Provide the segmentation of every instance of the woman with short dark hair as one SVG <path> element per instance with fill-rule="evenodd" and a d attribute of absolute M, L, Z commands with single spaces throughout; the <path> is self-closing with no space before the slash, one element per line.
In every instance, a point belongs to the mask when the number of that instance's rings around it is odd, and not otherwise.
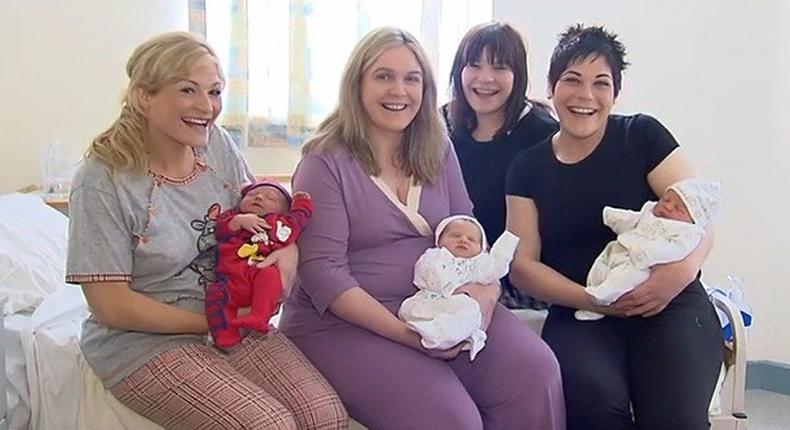
<path fill-rule="evenodd" d="M 601 28 L 576 25 L 562 34 L 552 57 L 549 75 L 551 97 L 560 121 L 560 130 L 552 137 L 521 154 L 510 167 L 507 184 L 508 227 L 521 238 L 511 273 L 512 282 L 520 289 L 552 303 L 542 334 L 557 356 L 562 370 L 569 429 L 602 430 L 637 429 L 708 429 L 707 410 L 721 364 L 721 334 L 718 319 L 699 280 L 699 270 L 712 245 L 710 231 L 696 250 L 680 262 L 654 266 L 648 280 L 610 306 L 602 307 L 589 302 L 583 287 L 593 261 L 615 235 L 602 221 L 602 208 L 609 206 L 638 210 L 647 200 L 659 200 L 669 185 L 691 176 L 691 170 L 671 133 L 650 115 L 616 115 L 610 113 L 620 89 L 625 50 L 615 35 Z M 590 310 L 610 316 L 596 321 L 579 321 L 574 318 L 575 309 Z"/>

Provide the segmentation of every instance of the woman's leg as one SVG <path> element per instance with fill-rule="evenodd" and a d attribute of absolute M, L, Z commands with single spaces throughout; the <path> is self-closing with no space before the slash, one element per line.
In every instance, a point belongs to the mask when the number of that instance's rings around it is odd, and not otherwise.
<path fill-rule="evenodd" d="M 576 321 L 573 316 L 573 310 L 565 308 L 555 308 L 550 312 L 542 332 L 544 339 L 555 353 L 561 367 L 567 414 L 567 430 L 631 430 L 635 429 L 630 408 L 629 383 L 629 355 L 624 321 L 608 317 L 594 321 Z"/>
<path fill-rule="evenodd" d="M 547 345 L 530 329 L 502 305 L 498 305 L 488 330 L 488 337 L 486 345 L 472 362 L 469 361 L 469 354 L 465 352 L 449 363 L 468 390 L 480 410 L 485 429 L 565 430 L 565 411 L 560 368 L 554 355 Z"/>
<path fill-rule="evenodd" d="M 443 360 L 431 358 L 422 353 L 352 325 L 344 325 L 331 331 L 304 337 L 297 337 L 292 339 L 325 376 L 337 391 L 349 411 L 350 416 L 369 428 L 377 430 L 443 430 L 482 430 L 483 426 L 477 407 L 458 378 Z"/>
<path fill-rule="evenodd" d="M 205 345 L 190 344 L 177 347 L 160 354 L 129 376 L 109 389 L 113 395 L 126 406 L 169 430 L 238 429 L 297 429 L 297 425 L 288 409 L 269 394 L 239 373 L 213 349 Z"/>
<path fill-rule="evenodd" d="M 722 361 L 723 340 L 719 322 L 712 305 L 699 283 L 694 283 L 680 294 L 659 315 L 639 321 L 633 333 L 632 346 L 632 397 L 635 417 L 639 430 L 666 429 L 674 428 L 687 430 L 708 429 L 708 408 Z"/>
<path fill-rule="evenodd" d="M 324 378 L 298 349 L 281 333 L 273 329 L 266 335 L 249 334 L 241 343 L 240 347 L 232 351 L 227 358 L 230 364 L 251 381 L 264 389 L 281 403 L 287 407 L 293 415 L 300 430 L 317 429 L 346 429 L 348 418 L 344 407 L 337 395 Z"/>

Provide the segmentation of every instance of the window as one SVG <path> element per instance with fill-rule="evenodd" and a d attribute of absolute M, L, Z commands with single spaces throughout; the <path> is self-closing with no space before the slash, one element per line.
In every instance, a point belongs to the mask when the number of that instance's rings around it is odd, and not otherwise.
<path fill-rule="evenodd" d="M 216 49 L 226 75 L 227 87 L 223 95 L 224 109 L 219 122 L 229 130 L 240 145 L 248 148 L 247 154 L 255 171 L 290 172 L 298 156 L 298 148 L 313 129 L 336 105 L 338 88 L 343 67 L 356 42 L 371 29 L 386 25 L 400 27 L 414 34 L 422 43 L 431 58 L 439 86 L 440 104 L 447 100 L 446 88 L 452 61 L 458 42 L 472 25 L 492 19 L 492 0 L 190 0 L 190 30 L 205 34 L 210 44 Z M 260 147 L 266 154 L 254 153 Z"/>

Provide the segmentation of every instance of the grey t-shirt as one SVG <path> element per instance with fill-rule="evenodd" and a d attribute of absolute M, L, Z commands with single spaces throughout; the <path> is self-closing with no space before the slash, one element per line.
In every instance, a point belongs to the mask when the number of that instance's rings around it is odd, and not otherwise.
<path fill-rule="evenodd" d="M 145 175 L 126 171 L 112 173 L 107 165 L 95 159 L 88 159 L 76 173 L 70 197 L 70 225 L 66 281 L 75 284 L 102 281 L 127 281 L 133 290 L 158 301 L 203 314 L 204 287 L 213 281 L 216 261 L 215 220 L 221 212 L 237 205 L 242 185 L 254 179 L 251 171 L 226 131 L 215 125 L 211 132 L 207 146 L 196 150 L 198 161 L 195 169 L 188 177 L 177 180 L 149 173 Z M 177 335 L 115 330 L 102 325 L 91 315 L 83 324 L 81 349 L 85 358 L 99 378 L 109 387 L 126 377 L 159 353 L 185 343 L 204 343 L 205 336 L 182 334 Z"/>

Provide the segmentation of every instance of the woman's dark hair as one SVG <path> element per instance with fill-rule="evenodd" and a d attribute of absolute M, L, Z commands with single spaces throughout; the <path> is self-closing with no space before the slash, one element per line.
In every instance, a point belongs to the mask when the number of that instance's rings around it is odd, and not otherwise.
<path fill-rule="evenodd" d="M 495 138 L 505 134 L 515 126 L 525 106 L 525 99 L 528 82 L 527 55 L 525 44 L 520 34 L 508 24 L 497 22 L 491 22 L 478 25 L 472 28 L 463 38 L 456 52 L 452 66 L 450 77 L 450 101 L 448 105 L 448 121 L 451 130 L 473 132 L 477 126 L 476 116 L 463 91 L 462 71 L 468 64 L 478 62 L 486 51 L 493 63 L 505 65 L 512 70 L 514 77 L 512 91 L 506 103 L 504 124 L 496 133 Z"/>
<path fill-rule="evenodd" d="M 576 24 L 571 26 L 559 36 L 559 41 L 553 52 L 550 63 L 548 78 L 552 91 L 562 74 L 570 65 L 590 58 L 595 59 L 601 56 L 606 60 L 612 70 L 614 89 L 614 97 L 617 97 L 621 89 L 622 81 L 622 72 L 630 64 L 625 59 L 626 52 L 623 44 L 617 40 L 617 35 L 607 31 L 602 26 L 585 26 L 581 24 Z"/>

